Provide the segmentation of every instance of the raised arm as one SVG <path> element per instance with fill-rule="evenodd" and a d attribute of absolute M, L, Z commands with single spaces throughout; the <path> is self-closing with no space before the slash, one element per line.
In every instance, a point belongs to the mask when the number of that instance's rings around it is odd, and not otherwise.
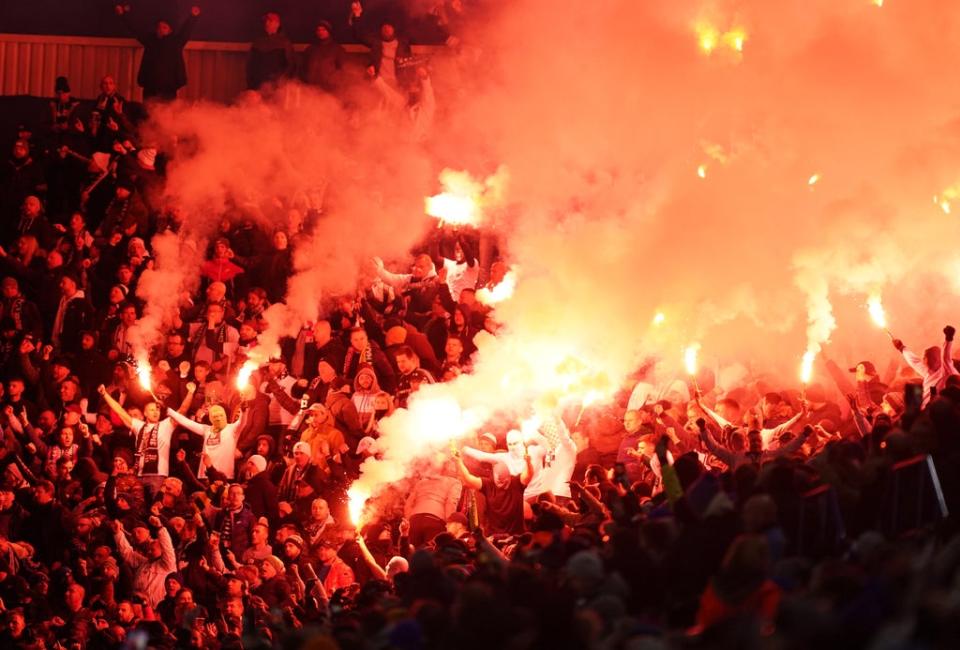
<path fill-rule="evenodd" d="M 956 329 L 948 325 L 943 330 L 945 337 L 943 348 L 943 353 L 942 364 L 947 370 L 949 375 L 960 374 L 957 370 L 953 362 L 952 351 L 952 345 Z"/>
<path fill-rule="evenodd" d="M 521 483 L 526 487 L 530 482 L 534 473 L 531 456 L 529 450 L 525 444 L 524 449 L 524 466 L 521 471 L 520 478 Z"/>
<path fill-rule="evenodd" d="M 696 403 L 701 409 L 716 425 L 722 429 L 727 427 L 734 426 L 733 424 L 705 405 L 697 397 Z"/>
<path fill-rule="evenodd" d="M 173 419 L 177 424 L 190 431 L 198 435 L 205 435 L 206 430 L 206 426 L 191 419 L 170 408 L 167 408 L 167 415 Z"/>
<path fill-rule="evenodd" d="M 717 444 L 707 430 L 706 423 L 700 418 L 697 423 L 701 439 L 705 447 L 715 456 L 727 465 L 732 469 L 736 463 L 736 455 L 730 451 Z"/>
<path fill-rule="evenodd" d="M 396 288 L 403 288 L 408 284 L 412 276 L 409 274 L 396 274 L 389 271 L 385 268 L 382 260 L 378 257 L 374 259 L 378 275 L 384 282 Z"/>
<path fill-rule="evenodd" d="M 478 490 L 482 489 L 482 480 L 478 477 L 472 475 L 463 462 L 463 461 L 460 451 L 454 449 L 453 456 L 457 465 L 461 483 L 465 486 L 471 489 Z"/>
<path fill-rule="evenodd" d="M 791 454 L 799 450 L 803 445 L 813 430 L 809 425 L 798 436 L 782 447 L 769 453 L 772 457 L 778 457 Z"/>
<path fill-rule="evenodd" d="M 495 463 L 500 462 L 508 454 L 505 452 L 496 452 L 492 453 L 486 452 L 465 446 L 462 450 L 462 454 L 466 457 L 480 462 Z"/>
<path fill-rule="evenodd" d="M 109 407 L 121 420 L 128 429 L 132 426 L 132 418 L 122 405 L 117 402 L 109 393 L 104 386 L 101 384 L 96 388 L 101 398 Z"/>
<path fill-rule="evenodd" d="M 763 442 L 763 447 L 766 449 L 771 441 L 779 437 L 783 432 L 787 431 L 797 424 L 807 413 L 806 403 L 804 403 L 801 409 L 797 414 L 787 421 L 778 426 L 771 429 L 764 429 L 760 431 Z"/>
<path fill-rule="evenodd" d="M 358 531 L 357 533 L 356 540 L 366 563 L 376 579 L 383 580 L 387 580 L 388 578 L 385 570 L 381 567 L 379 565 L 369 550 L 362 535 Z"/>
<path fill-rule="evenodd" d="M 193 382 L 188 382 L 186 386 L 186 393 L 177 411 L 179 413 L 185 416 L 190 410 L 197 388 L 196 384 Z"/>
<path fill-rule="evenodd" d="M 921 357 L 906 348 L 903 342 L 899 339 L 895 339 L 891 342 L 894 346 L 902 355 L 907 364 L 919 375 L 924 378 L 928 375 L 928 371 Z"/>

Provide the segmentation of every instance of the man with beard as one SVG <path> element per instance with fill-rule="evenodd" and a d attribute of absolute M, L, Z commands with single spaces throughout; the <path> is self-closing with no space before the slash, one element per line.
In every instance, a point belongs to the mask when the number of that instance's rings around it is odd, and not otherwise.
<path fill-rule="evenodd" d="M 453 449 L 453 455 L 460 475 L 460 479 L 464 486 L 478 491 L 486 499 L 486 531 L 491 534 L 522 534 L 524 530 L 524 489 L 529 484 L 533 473 L 533 466 L 525 445 L 523 445 L 523 458 L 524 466 L 519 475 L 512 475 L 510 470 L 503 462 L 496 462 L 493 467 L 493 478 L 481 478 L 472 474 L 464 464 L 460 451 Z"/>

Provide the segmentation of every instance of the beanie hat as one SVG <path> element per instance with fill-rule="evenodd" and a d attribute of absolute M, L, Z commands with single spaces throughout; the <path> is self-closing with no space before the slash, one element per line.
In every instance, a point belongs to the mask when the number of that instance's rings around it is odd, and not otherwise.
<path fill-rule="evenodd" d="M 262 455 L 256 454 L 249 458 L 249 462 L 254 465 L 257 469 L 258 473 L 265 471 L 267 465 L 267 461 Z"/>
<path fill-rule="evenodd" d="M 294 534 L 287 537 L 284 541 L 285 545 L 286 543 L 292 544 L 296 546 L 302 550 L 305 544 L 303 538 L 299 535 Z"/>
<path fill-rule="evenodd" d="M 299 452 L 297 451 L 310 455 L 312 451 L 309 444 L 305 441 L 299 441 L 294 445 L 293 450 L 294 453 Z"/>
<path fill-rule="evenodd" d="M 274 555 L 271 555 L 263 559 L 263 561 L 271 565 L 278 574 L 283 574 L 285 570 L 285 566 L 282 560 L 278 557 Z M 289 537 L 286 541 L 290 541 Z"/>
<path fill-rule="evenodd" d="M 407 330 L 401 326 L 396 326 L 387 330 L 385 334 L 385 342 L 388 347 L 401 344 L 405 342 L 407 337 Z"/>

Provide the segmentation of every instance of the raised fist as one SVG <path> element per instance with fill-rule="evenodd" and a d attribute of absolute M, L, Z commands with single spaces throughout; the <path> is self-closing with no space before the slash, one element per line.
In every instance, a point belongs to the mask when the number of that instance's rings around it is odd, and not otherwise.
<path fill-rule="evenodd" d="M 956 331 L 954 327 L 949 325 L 944 327 L 943 331 L 946 339 L 946 341 L 952 341 L 954 337 Z"/>
<path fill-rule="evenodd" d="M 903 343 L 900 339 L 893 339 L 892 343 L 895 348 L 900 352 L 904 352 L 903 351 L 905 347 Z"/>
<path fill-rule="evenodd" d="M 122 5 L 118 4 L 114 6 L 114 10 L 117 15 L 119 16 L 123 16 L 126 11 L 125 7 Z"/>
<path fill-rule="evenodd" d="M 97 390 L 98 394 L 102 396 L 106 395 L 107 392 L 105 387 L 103 384 L 99 384 L 101 385 L 98 385 Z"/>
<path fill-rule="evenodd" d="M 191 15 L 195 16 L 195 17 L 200 15 L 201 13 L 201 9 L 199 6 L 195 5 L 191 7 Z"/>

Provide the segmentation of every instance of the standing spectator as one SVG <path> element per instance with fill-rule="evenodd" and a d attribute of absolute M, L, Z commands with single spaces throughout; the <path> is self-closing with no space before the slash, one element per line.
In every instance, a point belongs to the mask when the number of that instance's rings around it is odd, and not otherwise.
<path fill-rule="evenodd" d="M 138 41 L 143 45 L 144 49 L 137 80 L 138 84 L 144 89 L 144 100 L 155 99 L 171 101 L 176 99 L 178 90 L 187 83 L 186 69 L 183 57 L 183 50 L 189 40 L 197 19 L 201 12 L 199 6 L 192 6 L 191 14 L 176 33 L 168 19 L 157 20 L 154 33 L 144 33 L 136 30 L 127 18 L 130 6 L 116 5 L 114 9 Z"/>
<path fill-rule="evenodd" d="M 3 218 L 4 229 L 2 243 L 9 244 L 14 239 L 15 225 L 14 212 L 20 207 L 28 196 L 41 194 L 47 188 L 42 166 L 32 157 L 28 141 L 18 139 L 13 145 L 11 158 L 0 168 L 0 214 Z"/>
<path fill-rule="evenodd" d="M 280 16 L 277 12 L 271 11 L 263 15 L 263 25 L 264 33 L 260 35 L 252 42 L 247 67 L 247 78 L 248 88 L 252 90 L 259 90 L 267 84 L 276 84 L 285 78 L 292 78 L 296 65 L 295 54 L 292 42 L 286 34 L 281 31 L 281 21 Z"/>
<path fill-rule="evenodd" d="M 92 326 L 94 315 L 94 309 L 83 290 L 78 288 L 78 281 L 75 275 L 68 272 L 63 274 L 60 282 L 61 298 L 53 325 L 51 335 L 54 346 L 64 353 L 75 353 L 80 351 L 80 343 L 81 333 Z"/>
<path fill-rule="evenodd" d="M 133 586 L 135 591 L 145 594 L 147 602 L 151 607 L 155 607 L 165 598 L 165 582 L 168 575 L 177 570 L 177 561 L 170 535 L 166 528 L 162 526 L 159 517 L 151 516 L 148 521 L 152 527 L 158 530 L 155 540 L 148 539 L 147 554 L 142 554 L 133 548 L 127 538 L 120 520 L 113 521 L 114 540 L 124 562 L 134 574 Z"/>
<path fill-rule="evenodd" d="M 318 87 L 326 92 L 335 92 L 341 84 L 345 57 L 345 52 L 342 46 L 333 39 L 331 24 L 325 20 L 318 23 L 315 30 L 316 40 L 304 51 L 302 78 L 305 83 Z"/>
<path fill-rule="evenodd" d="M 379 35 L 370 45 L 367 73 L 371 78 L 375 77 L 381 79 L 394 89 L 405 87 L 409 82 L 410 75 L 404 71 L 410 69 L 406 63 L 411 57 L 411 49 L 408 41 L 397 37 L 395 25 L 388 21 L 381 24 Z"/>

